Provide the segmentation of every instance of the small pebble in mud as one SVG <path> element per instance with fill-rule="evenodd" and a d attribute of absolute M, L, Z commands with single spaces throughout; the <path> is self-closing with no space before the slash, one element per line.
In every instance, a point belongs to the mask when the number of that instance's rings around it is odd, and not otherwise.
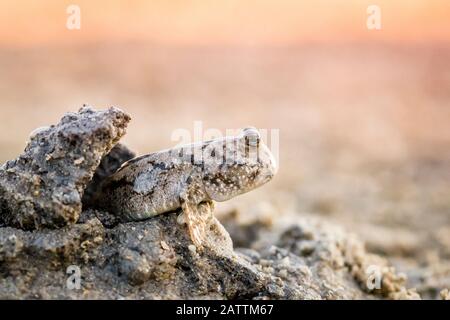
<path fill-rule="evenodd" d="M 190 251 L 195 254 L 197 250 L 195 245 L 189 245 L 188 247 L 189 251 Z"/>
<path fill-rule="evenodd" d="M 165 241 L 161 241 L 160 243 L 162 248 L 165 250 L 169 250 L 170 248 L 166 242 Z"/>
<path fill-rule="evenodd" d="M 444 300 L 450 300 L 450 293 L 449 289 L 443 289 L 442 291 L 441 289 L 440 296 L 443 301 Z"/>
<path fill-rule="evenodd" d="M 280 264 L 284 266 L 289 266 L 290 262 L 290 260 L 288 256 L 284 257 L 282 260 L 281 258 Z"/>
<path fill-rule="evenodd" d="M 284 279 L 287 279 L 288 277 L 288 273 L 286 269 L 281 269 L 278 274 L 278 276 Z"/>

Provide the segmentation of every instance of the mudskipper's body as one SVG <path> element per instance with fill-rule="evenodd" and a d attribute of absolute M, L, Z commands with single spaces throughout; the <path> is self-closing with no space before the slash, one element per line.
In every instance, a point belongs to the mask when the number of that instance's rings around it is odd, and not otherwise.
<path fill-rule="evenodd" d="M 181 208 L 182 212 L 177 221 L 187 223 L 191 238 L 196 246 L 201 246 L 201 235 L 204 222 L 202 217 L 197 213 L 197 205 L 202 202 L 211 201 L 223 201 L 256 188 L 268 182 L 274 175 L 277 169 L 275 161 L 269 149 L 260 139 L 259 133 L 253 128 L 246 128 L 237 137 L 228 137 L 174 148 L 138 157 L 123 164 L 121 168 L 103 183 L 98 201 L 98 205 L 121 217 L 124 221 L 134 221 L 146 219 L 159 214 L 172 211 Z"/>

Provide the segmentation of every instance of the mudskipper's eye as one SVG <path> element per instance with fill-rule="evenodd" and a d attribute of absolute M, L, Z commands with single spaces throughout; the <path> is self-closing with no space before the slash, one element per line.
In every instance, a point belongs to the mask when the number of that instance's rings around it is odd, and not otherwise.
<path fill-rule="evenodd" d="M 250 146 L 255 147 L 259 145 L 260 139 L 260 135 L 256 128 L 251 127 L 243 130 L 243 134 L 245 138 L 246 144 Z"/>

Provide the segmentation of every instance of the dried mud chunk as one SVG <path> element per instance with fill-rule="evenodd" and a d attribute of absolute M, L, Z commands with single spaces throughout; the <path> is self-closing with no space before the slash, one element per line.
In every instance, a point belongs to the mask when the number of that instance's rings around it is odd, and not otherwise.
<path fill-rule="evenodd" d="M 104 228 L 98 219 L 94 218 L 82 224 L 77 224 L 54 230 L 24 231 L 8 227 L 4 228 L 0 228 L 0 262 L 4 262 L 3 269 L 32 270 L 43 265 L 51 265 L 55 266 L 67 262 L 74 262 L 78 261 L 84 263 L 97 256 L 97 249 L 102 244 L 105 235 Z"/>
<path fill-rule="evenodd" d="M 13 260 L 22 252 L 24 244 L 23 241 L 23 232 L 12 228 L 0 228 L 0 262 L 3 262 Z"/>
<path fill-rule="evenodd" d="M 177 213 L 163 214 L 141 222 L 134 222 L 121 224 L 108 231 L 107 241 L 104 245 L 107 250 L 106 255 L 112 257 L 105 260 L 110 262 L 109 270 L 117 270 L 118 278 L 129 285 L 134 286 L 138 285 L 142 288 L 150 288 L 161 296 L 182 297 L 212 297 L 216 295 L 229 298 L 244 297 L 253 297 L 264 287 L 264 276 L 245 260 L 234 253 L 229 235 L 215 218 L 209 219 L 202 250 L 198 248 L 192 250 L 193 245 L 187 234 L 186 227 L 177 223 Z M 212 210 L 208 204 L 201 204 L 198 209 L 205 213 Z"/>
<path fill-rule="evenodd" d="M 61 262 L 73 262 L 77 261 L 86 262 L 96 257 L 98 247 L 104 242 L 105 232 L 103 226 L 98 219 L 94 218 L 85 223 L 72 225 L 58 230 L 44 230 L 30 233 L 29 243 L 26 246 L 27 254 L 40 258 L 45 261 L 50 261 L 55 260 Z"/>
<path fill-rule="evenodd" d="M 113 107 L 103 111 L 97 111 L 89 107 L 85 106 L 76 113 L 67 113 L 58 124 L 36 130 L 31 135 L 30 140 L 24 151 L 17 159 L 9 161 L 0 168 L 0 224 L 30 230 L 43 227 L 58 228 L 76 222 L 80 214 L 82 206 L 81 200 L 84 190 L 91 179 L 103 156 L 108 153 L 125 133 L 125 129 L 130 117 L 119 109 Z"/>

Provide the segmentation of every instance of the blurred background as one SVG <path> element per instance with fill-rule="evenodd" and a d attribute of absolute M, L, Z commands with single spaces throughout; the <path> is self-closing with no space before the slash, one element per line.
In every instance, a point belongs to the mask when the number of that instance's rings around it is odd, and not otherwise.
<path fill-rule="evenodd" d="M 249 125 L 261 128 L 280 130 L 280 170 L 273 182 L 254 192 L 218 206 L 220 211 L 237 207 L 244 215 L 280 217 L 287 214 L 318 217 L 337 223 L 365 240 L 370 251 L 387 256 L 413 279 L 421 279 L 419 291 L 433 293 L 432 281 L 450 281 L 450 2 L 446 0 L 314 0 L 229 0 L 225 1 L 187 0 L 120 1 L 2 0 L 0 4 L 0 110 L 4 120 L 0 128 L 0 160 L 5 161 L 15 157 L 23 150 L 29 134 L 35 127 L 56 123 L 65 111 L 75 111 L 85 103 L 101 108 L 118 105 L 133 117 L 124 142 L 140 154 L 172 146 L 171 133 L 178 128 L 193 129 L 194 120 L 202 120 L 204 128 L 238 128 Z M 374 4 L 381 8 L 381 30 L 368 30 L 366 23 L 368 6 Z M 70 30 L 65 26 L 69 15 L 66 11 L 71 3 L 80 7 L 81 21 L 80 30 Z M 425 279 L 423 269 L 432 276 Z"/>

